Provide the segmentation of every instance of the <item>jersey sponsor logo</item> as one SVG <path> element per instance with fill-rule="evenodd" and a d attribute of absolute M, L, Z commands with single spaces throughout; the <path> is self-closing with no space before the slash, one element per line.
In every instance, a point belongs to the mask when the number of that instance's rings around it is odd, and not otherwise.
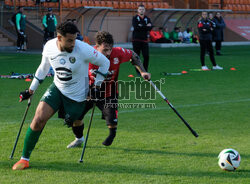
<path fill-rule="evenodd" d="M 68 81 L 72 79 L 72 71 L 70 69 L 62 67 L 59 67 L 55 69 L 57 78 L 62 81 Z"/>
<path fill-rule="evenodd" d="M 69 57 L 69 59 L 70 63 L 74 64 L 76 62 L 76 58 L 74 57 Z"/>
<path fill-rule="evenodd" d="M 119 63 L 119 59 L 118 58 L 114 58 L 114 62 L 112 63 L 117 64 Z"/>
<path fill-rule="evenodd" d="M 66 63 L 65 58 L 64 60 L 63 58 L 59 60 L 60 64 L 64 65 Z"/>

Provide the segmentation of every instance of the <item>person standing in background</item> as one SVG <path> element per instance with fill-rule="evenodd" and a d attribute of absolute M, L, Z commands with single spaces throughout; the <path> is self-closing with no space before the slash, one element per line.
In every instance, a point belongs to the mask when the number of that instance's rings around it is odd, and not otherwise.
<path fill-rule="evenodd" d="M 217 65 L 215 60 L 214 55 L 212 44 L 212 34 L 213 26 L 211 22 L 208 18 L 208 15 L 206 11 L 202 12 L 202 17 L 198 22 L 198 27 L 200 42 L 200 57 L 202 68 L 200 69 L 204 70 L 208 70 L 208 68 L 205 64 L 205 54 L 206 50 L 208 50 L 210 58 L 211 61 L 213 66 L 212 69 L 215 70 L 222 70 L 223 68 Z"/>
<path fill-rule="evenodd" d="M 49 40 L 54 38 L 55 37 L 55 33 L 57 24 L 57 20 L 55 15 L 53 14 L 52 9 L 53 8 L 48 8 L 48 12 L 43 18 L 42 23 L 44 27 L 44 44 Z"/>
<path fill-rule="evenodd" d="M 14 21 L 12 22 L 14 22 L 17 34 L 17 51 L 22 51 L 20 50 L 25 51 L 27 49 L 26 46 L 27 38 L 25 33 L 26 23 L 26 15 L 24 15 L 23 10 L 24 12 L 24 8 L 19 6 L 18 11 L 14 17 Z"/>
<path fill-rule="evenodd" d="M 146 71 L 148 71 L 149 59 L 149 48 L 148 44 L 149 32 L 152 28 L 153 27 L 151 22 L 150 18 L 145 15 L 145 9 L 144 5 L 140 4 L 138 8 L 138 13 L 137 15 L 133 17 L 132 21 L 133 31 L 132 41 L 133 47 L 134 52 L 139 56 L 140 56 L 140 52 L 142 52 L 143 58 L 143 65 Z M 138 70 L 137 73 L 139 74 Z"/>
<path fill-rule="evenodd" d="M 77 35 L 76 39 L 82 41 L 84 40 L 83 37 L 79 31 L 77 34 Z M 77 26 L 77 20 L 75 19 L 70 20 Z"/>
<path fill-rule="evenodd" d="M 224 42 L 224 29 L 226 26 L 226 25 L 222 17 L 220 12 L 217 12 L 214 18 L 213 17 L 213 22 L 214 22 L 216 26 L 214 30 L 214 40 L 216 44 L 215 47 L 216 51 L 216 55 L 222 55 L 221 52 L 221 44 L 223 40 Z"/>

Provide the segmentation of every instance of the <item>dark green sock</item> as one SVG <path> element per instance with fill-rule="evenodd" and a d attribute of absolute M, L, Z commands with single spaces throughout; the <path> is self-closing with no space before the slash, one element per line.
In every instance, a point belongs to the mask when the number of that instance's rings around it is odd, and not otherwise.
<path fill-rule="evenodd" d="M 32 151 L 33 150 L 35 146 L 38 141 L 39 137 L 41 133 L 41 131 L 34 131 L 29 127 L 26 133 L 25 139 L 24 142 L 23 152 L 22 153 L 22 157 L 29 159 L 30 156 Z"/>

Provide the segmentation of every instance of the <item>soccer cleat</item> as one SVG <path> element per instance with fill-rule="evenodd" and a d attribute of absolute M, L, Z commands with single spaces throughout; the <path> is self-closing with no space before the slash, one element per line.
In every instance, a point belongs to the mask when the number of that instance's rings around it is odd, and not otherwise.
<path fill-rule="evenodd" d="M 18 162 L 13 165 L 12 170 L 24 170 L 24 169 L 29 167 L 29 161 L 27 161 L 22 159 L 21 158 Z"/>
<path fill-rule="evenodd" d="M 202 66 L 202 68 L 201 69 L 205 71 L 205 70 L 209 70 L 207 66 Z"/>
<path fill-rule="evenodd" d="M 223 67 L 221 67 L 217 65 L 215 67 L 214 65 L 212 69 L 215 70 L 223 70 Z"/>
<path fill-rule="evenodd" d="M 81 139 L 77 138 L 68 145 L 67 148 L 70 148 L 81 147 L 81 146 L 84 141 L 84 137 L 80 138 Z"/>

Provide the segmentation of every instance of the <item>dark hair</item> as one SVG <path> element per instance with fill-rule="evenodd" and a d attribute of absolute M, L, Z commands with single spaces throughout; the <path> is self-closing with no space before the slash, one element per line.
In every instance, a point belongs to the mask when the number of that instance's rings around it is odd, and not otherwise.
<path fill-rule="evenodd" d="M 18 9 L 19 11 L 22 7 L 23 9 L 23 6 L 19 6 Z"/>
<path fill-rule="evenodd" d="M 100 45 L 104 43 L 108 44 L 113 46 L 114 42 L 113 37 L 109 32 L 104 31 L 100 31 L 98 32 L 97 32 L 95 37 L 96 43 L 96 44 Z"/>
<path fill-rule="evenodd" d="M 70 21 L 65 21 L 67 22 L 64 22 L 58 25 L 56 30 L 58 30 L 56 31 L 62 35 L 62 36 L 66 36 L 67 33 L 71 34 L 75 34 L 79 32 L 78 28 L 77 27 L 74 23 Z"/>

